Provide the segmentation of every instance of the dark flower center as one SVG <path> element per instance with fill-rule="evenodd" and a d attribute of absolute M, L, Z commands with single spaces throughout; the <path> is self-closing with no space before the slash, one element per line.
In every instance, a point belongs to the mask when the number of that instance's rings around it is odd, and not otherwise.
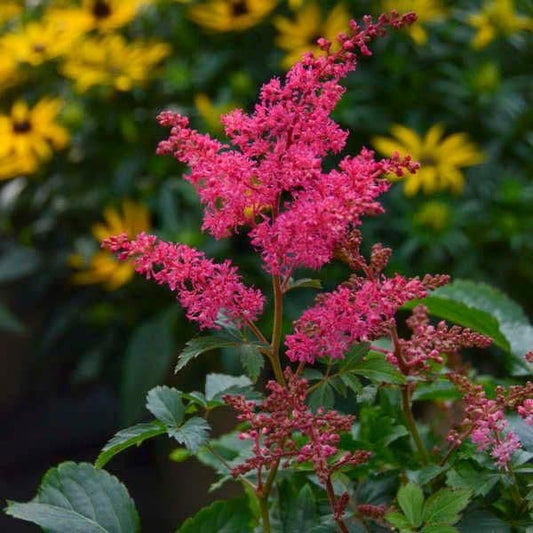
<path fill-rule="evenodd" d="M 108 18 L 111 14 L 111 8 L 108 3 L 104 0 L 96 0 L 93 6 L 92 12 L 95 17 L 99 19 Z"/>
<path fill-rule="evenodd" d="M 247 14 L 248 14 L 248 7 L 246 1 L 242 0 L 238 0 L 234 2 L 232 2 L 231 9 L 232 16 L 238 17 L 239 16 L 243 16 Z"/>
<path fill-rule="evenodd" d="M 422 156 L 419 160 L 420 165 L 423 167 L 430 166 L 436 166 L 437 162 L 437 161 L 434 156 L 430 155 L 425 155 L 427 156 Z"/>
<path fill-rule="evenodd" d="M 23 120 L 21 121 L 17 121 L 13 123 L 13 132 L 17 134 L 21 134 L 29 132 L 32 128 L 32 126 L 29 120 Z"/>
<path fill-rule="evenodd" d="M 44 52 L 46 48 L 45 45 L 44 45 L 40 43 L 35 43 L 32 47 L 33 51 L 36 53 L 40 53 Z"/>

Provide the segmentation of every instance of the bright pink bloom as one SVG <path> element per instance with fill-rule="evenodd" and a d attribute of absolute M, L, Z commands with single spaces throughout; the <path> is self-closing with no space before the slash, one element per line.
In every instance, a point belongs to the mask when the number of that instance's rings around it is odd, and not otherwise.
<path fill-rule="evenodd" d="M 391 279 L 381 276 L 374 279 L 364 279 L 353 276 L 351 280 L 329 293 L 318 295 L 315 306 L 307 309 L 295 323 L 294 333 L 286 336 L 287 356 L 293 361 L 302 361 L 312 364 L 319 357 L 343 358 L 345 354 L 353 343 L 371 340 L 388 334 L 396 313 L 405 302 L 412 299 L 425 297 L 427 294 L 425 284 L 417 278 L 407 279 L 397 274 Z"/>
<path fill-rule="evenodd" d="M 158 154 L 172 154 L 192 169 L 186 179 L 194 185 L 205 208 L 203 227 L 217 238 L 227 237 L 243 226 L 251 227 L 250 234 L 253 245 L 261 252 L 267 272 L 288 276 L 294 268 L 302 266 L 317 269 L 330 260 L 334 249 L 351 229 L 360 224 L 360 216 L 375 214 L 382 210 L 375 200 L 389 185 L 379 177 L 390 171 L 400 175 L 405 171 L 414 172 L 417 166 L 409 158 L 375 161 L 372 152 L 364 149 L 359 156 L 343 158 L 337 170 L 323 172 L 322 161 L 329 153 L 339 153 L 345 145 L 347 133 L 329 117 L 345 90 L 338 82 L 356 67 L 356 52 L 369 56 L 368 41 L 383 33 L 387 25 L 396 28 L 414 21 L 416 17 L 412 14 L 402 15 L 381 15 L 376 23 L 369 16 L 364 19 L 365 29 L 352 20 L 350 24 L 352 36 L 340 35 L 338 39 L 341 45 L 338 52 L 330 52 L 331 44 L 323 38 L 319 41 L 326 54 L 316 57 L 308 53 L 287 74 L 285 80 L 274 78 L 262 87 L 259 101 L 250 115 L 236 109 L 221 119 L 233 146 L 219 142 L 190 128 L 187 118 L 166 111 L 159 116 L 160 124 L 171 127 L 170 137 L 159 144 Z"/>
<path fill-rule="evenodd" d="M 137 272 L 149 279 L 153 278 L 160 285 L 167 284 L 172 291 L 176 291 L 178 300 L 187 311 L 187 318 L 200 324 L 201 328 L 220 328 L 217 322 L 221 314 L 232 319 L 240 326 L 247 321 L 254 321 L 261 314 L 264 303 L 264 297 L 258 289 L 247 287 L 243 284 L 235 266 L 228 260 L 218 264 L 206 258 L 202 252 L 182 244 L 176 244 L 158 241 L 155 236 L 142 233 L 135 239 L 131 240 L 124 234 L 105 240 L 102 245 L 112 251 L 117 253 L 120 260 L 130 260 L 135 267 Z"/>

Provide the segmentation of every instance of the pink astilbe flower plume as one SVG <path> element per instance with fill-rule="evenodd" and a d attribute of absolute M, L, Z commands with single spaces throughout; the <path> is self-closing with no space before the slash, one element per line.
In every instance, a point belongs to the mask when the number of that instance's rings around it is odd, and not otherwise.
<path fill-rule="evenodd" d="M 217 322 L 221 312 L 239 325 L 256 320 L 261 314 L 264 303 L 264 297 L 258 289 L 247 287 L 243 284 L 235 266 L 228 260 L 218 264 L 207 258 L 202 252 L 182 244 L 175 244 L 157 240 L 155 236 L 142 233 L 135 239 L 131 240 L 124 234 L 103 241 L 102 246 L 118 254 L 118 259 L 131 261 L 137 272 L 144 275 L 148 279 L 154 279 L 159 285 L 166 285 L 173 291 L 177 292 L 177 298 L 186 311 L 189 320 L 198 322 L 201 328 L 220 328 Z"/>
<path fill-rule="evenodd" d="M 267 272 L 288 276 L 296 268 L 302 266 L 317 269 L 332 259 L 334 249 L 350 230 L 359 225 L 362 216 L 376 214 L 382 210 L 375 199 L 390 186 L 380 177 L 385 173 L 415 172 L 417 165 L 408 158 L 375 161 L 373 152 L 363 149 L 358 156 L 344 158 L 337 169 L 325 173 L 322 168 L 323 159 L 330 153 L 339 153 L 345 146 L 347 134 L 329 116 L 345 90 L 338 82 L 355 69 L 357 53 L 369 56 L 368 41 L 384 33 L 387 26 L 396 28 L 415 21 L 414 14 L 400 15 L 394 13 L 377 18 L 364 17 L 364 28 L 354 21 L 350 23 L 351 35 L 339 35 L 340 50 L 332 52 L 330 43 L 324 39 L 318 40 L 325 55 L 314 57 L 310 52 L 291 68 L 284 80 L 274 78 L 261 89 L 259 101 L 250 115 L 236 109 L 221 119 L 232 145 L 222 143 L 190 128 L 188 118 L 166 111 L 158 116 L 162 125 L 171 127 L 170 137 L 159 144 L 158 154 L 172 154 L 192 170 L 185 178 L 193 184 L 205 208 L 203 228 L 217 238 L 227 237 L 243 226 L 249 227 L 252 244 L 261 253 Z"/>

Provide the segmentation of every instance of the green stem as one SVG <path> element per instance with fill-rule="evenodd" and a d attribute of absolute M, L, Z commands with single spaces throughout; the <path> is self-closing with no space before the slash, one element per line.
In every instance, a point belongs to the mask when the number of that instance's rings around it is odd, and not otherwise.
<path fill-rule="evenodd" d="M 262 519 L 263 529 L 263 533 L 270 533 L 270 522 L 268 506 L 268 498 L 274 481 L 276 476 L 279 465 L 280 460 L 278 459 L 276 463 L 269 473 L 266 481 L 264 485 L 257 488 L 256 494 L 259 500 L 260 510 Z"/>
<path fill-rule="evenodd" d="M 416 423 L 411 410 L 411 395 L 409 385 L 405 385 L 401 387 L 402 401 L 402 408 L 409 430 L 424 464 L 425 465 L 429 464 L 430 458 L 418 431 Z"/>
<path fill-rule="evenodd" d="M 271 348 L 271 355 L 270 359 L 276 379 L 280 384 L 285 385 L 285 381 L 282 370 L 279 355 L 279 349 L 281 341 L 282 318 L 283 308 L 283 295 L 279 276 L 273 276 L 274 310 L 274 318 Z"/>

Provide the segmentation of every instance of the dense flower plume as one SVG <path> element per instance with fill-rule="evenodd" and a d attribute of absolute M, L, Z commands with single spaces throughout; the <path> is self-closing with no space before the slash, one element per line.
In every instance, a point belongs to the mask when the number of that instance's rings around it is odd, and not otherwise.
<path fill-rule="evenodd" d="M 341 433 L 350 431 L 354 420 L 353 415 L 342 415 L 333 410 L 325 411 L 320 407 L 315 415 L 311 412 L 305 402 L 309 389 L 307 380 L 294 375 L 288 367 L 285 371 L 286 387 L 274 381 L 267 383 L 268 397 L 259 405 L 252 401 L 248 401 L 242 396 L 225 396 L 223 400 L 237 412 L 239 421 L 248 423 L 249 427 L 239 435 L 243 439 L 250 439 L 253 443 L 252 449 L 253 455 L 231 471 L 235 477 L 257 469 L 260 480 L 262 469 L 271 470 L 281 459 L 286 467 L 293 461 L 301 463 L 310 460 L 319 479 L 325 484 L 334 471 L 346 465 L 356 465 L 365 462 L 370 456 L 369 452 L 358 450 L 354 452 L 346 452 L 340 455 L 338 446 Z M 305 438 L 303 445 L 301 438 L 296 438 L 297 435 Z"/>
<path fill-rule="evenodd" d="M 249 115 L 237 109 L 222 118 L 226 133 L 235 148 L 190 129 L 188 118 L 168 111 L 159 115 L 160 124 L 171 127 L 170 137 L 159 144 L 158 154 L 172 154 L 192 169 L 187 178 L 195 187 L 205 208 L 203 228 L 218 238 L 227 237 L 244 225 L 251 226 L 250 235 L 253 244 L 262 254 L 268 272 L 287 275 L 298 266 L 318 268 L 331 259 L 335 247 L 351 229 L 360 224 L 360 216 L 381 212 L 375 198 L 388 188 L 379 176 L 385 173 L 415 172 L 417 165 L 408 158 L 374 161 L 372 152 L 365 149 L 357 156 L 343 158 L 337 171 L 323 172 L 322 161 L 329 153 L 339 153 L 345 145 L 347 134 L 329 116 L 345 90 L 338 82 L 356 68 L 356 52 L 370 56 L 367 41 L 385 32 L 385 26 L 399 27 L 414 21 L 414 14 L 380 16 L 377 22 L 365 16 L 365 28 L 351 20 L 352 35 L 339 34 L 339 50 L 332 53 L 330 41 L 319 39 L 319 45 L 325 56 L 306 55 L 288 71 L 284 81 L 274 78 L 264 85 L 253 113 Z"/>
<path fill-rule="evenodd" d="M 248 321 L 254 321 L 262 313 L 264 298 L 259 290 L 245 286 L 228 259 L 219 265 L 207 258 L 202 252 L 182 244 L 175 244 L 157 240 L 155 236 L 142 233 L 135 239 L 131 240 L 124 234 L 103 241 L 103 246 L 113 252 L 117 252 L 119 260 L 131 260 L 138 273 L 145 275 L 147 279 L 153 279 L 159 284 L 164 284 L 178 293 L 178 299 L 187 312 L 187 319 L 198 322 L 201 328 L 220 328 L 217 321 L 222 313 L 240 325 Z"/>

